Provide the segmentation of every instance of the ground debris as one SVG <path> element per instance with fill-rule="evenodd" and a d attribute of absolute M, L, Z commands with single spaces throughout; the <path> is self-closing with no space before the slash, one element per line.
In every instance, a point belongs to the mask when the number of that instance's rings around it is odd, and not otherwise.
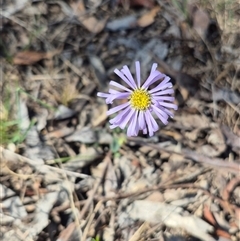
<path fill-rule="evenodd" d="M 239 59 L 240 53 L 239 16 L 237 3 L 224 0 L 208 2 L 143 0 L 116 1 L 78 0 L 54 1 L 6 0 L 1 4 L 0 50 L 1 54 L 0 111 L 0 161 L 1 241 L 35 240 L 40 241 L 102 241 L 189 240 L 193 241 L 228 240 L 240 240 L 239 218 L 240 214 L 239 182 L 240 148 L 240 127 L 239 94 L 240 84 Z M 158 70 L 170 76 L 175 94 L 174 104 L 179 106 L 166 126 L 158 121 L 159 129 L 152 138 L 140 133 L 139 137 L 127 137 L 125 130 L 109 128 L 108 104 L 96 96 L 97 92 L 106 92 L 111 80 L 120 82 L 113 71 L 127 64 L 135 79 L 135 61 L 141 62 L 141 80 L 145 80 L 153 63 L 158 63 Z M 125 98 L 112 103 L 112 107 L 126 103 Z"/>

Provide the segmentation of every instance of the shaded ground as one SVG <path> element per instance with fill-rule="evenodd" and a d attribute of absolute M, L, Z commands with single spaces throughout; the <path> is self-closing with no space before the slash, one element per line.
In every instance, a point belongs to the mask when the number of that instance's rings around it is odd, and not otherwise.
<path fill-rule="evenodd" d="M 154 1 L 140 0 L 118 1 L 51 1 L 7 0 L 2 2 L 1 10 L 0 46 L 1 68 L 1 176 L 1 240 L 59 240 L 63 241 L 82 240 L 96 241 L 131 240 L 166 240 L 171 241 L 192 240 L 240 240 L 240 234 L 240 158 L 240 103 L 240 38 L 239 29 L 240 7 L 236 1 Z M 127 64 L 133 73 L 136 60 L 141 62 L 142 79 L 146 78 L 154 62 L 158 63 L 158 70 L 171 76 L 175 91 L 176 103 L 179 107 L 174 117 L 166 127 L 159 122 L 160 129 L 153 137 L 143 136 L 127 138 L 125 132 L 119 129 L 110 130 L 106 112 L 108 108 L 103 100 L 95 96 L 98 91 L 106 92 L 111 79 L 119 81 L 113 70 Z"/>

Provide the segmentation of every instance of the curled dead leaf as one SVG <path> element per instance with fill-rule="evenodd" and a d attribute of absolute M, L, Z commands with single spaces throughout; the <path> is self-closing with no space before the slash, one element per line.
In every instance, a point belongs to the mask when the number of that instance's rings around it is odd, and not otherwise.
<path fill-rule="evenodd" d="M 107 21 L 108 17 L 104 18 L 103 20 L 99 20 L 93 16 L 88 16 L 90 15 L 86 14 L 86 9 L 83 1 L 78 1 L 76 2 L 72 2 L 70 5 L 72 9 L 73 15 L 77 16 L 78 19 L 87 30 L 91 32 L 96 34 L 102 31 L 104 28 Z"/>
<path fill-rule="evenodd" d="M 216 128 L 212 130 L 211 129 L 210 134 L 207 140 L 209 144 L 213 145 L 214 146 L 215 146 L 216 151 L 218 154 L 218 155 L 222 153 L 226 150 L 226 146 L 225 142 L 224 137 L 220 129 L 218 128 Z"/>
<path fill-rule="evenodd" d="M 203 215 L 206 221 L 207 221 L 214 226 L 218 225 L 217 224 L 217 223 L 213 215 L 211 210 L 210 209 L 207 205 L 205 205 L 203 211 Z"/>
<path fill-rule="evenodd" d="M 58 49 L 51 51 L 47 52 L 29 51 L 30 50 L 18 52 L 13 58 L 13 64 L 20 65 L 30 65 L 34 64 L 39 61 L 43 59 L 50 59 L 55 55 L 61 53 L 62 49 Z"/>
<path fill-rule="evenodd" d="M 20 65 L 31 65 L 45 58 L 46 58 L 47 54 L 43 52 L 29 51 L 21 51 L 23 52 L 18 52 L 13 58 L 13 64 Z"/>
<path fill-rule="evenodd" d="M 203 215 L 206 221 L 207 221 L 215 227 L 215 231 L 216 233 L 219 237 L 230 238 L 230 237 L 229 233 L 222 229 L 217 222 L 212 212 L 209 208 L 210 207 L 206 206 L 204 208 Z"/>
<path fill-rule="evenodd" d="M 200 9 L 195 9 L 197 10 L 193 12 L 193 26 L 194 28 L 201 37 L 202 38 L 204 39 L 210 23 L 210 19 L 208 14 L 204 10 Z"/>
<path fill-rule="evenodd" d="M 79 17 L 79 20 L 87 30 L 91 32 L 96 34 L 102 31 L 104 28 L 107 21 L 107 18 L 103 19 L 104 20 L 99 20 L 92 16 L 90 17 Z"/>
<path fill-rule="evenodd" d="M 223 200 L 229 200 L 230 197 L 232 192 L 233 192 L 236 187 L 240 185 L 240 177 L 237 177 L 235 178 L 230 181 L 229 182 L 225 188 L 222 193 L 222 196 Z"/>
<path fill-rule="evenodd" d="M 107 113 L 106 115 L 107 110 L 107 106 L 105 105 L 103 105 L 99 107 L 99 111 L 97 111 L 93 114 L 96 115 L 96 116 L 97 117 L 93 118 L 92 123 L 93 126 L 95 127 L 99 125 L 104 122 L 107 118 Z"/>
<path fill-rule="evenodd" d="M 157 6 L 155 7 L 151 10 L 144 14 L 138 19 L 137 24 L 138 26 L 142 27 L 146 27 L 152 24 L 153 23 L 155 18 L 157 14 L 160 10 L 160 8 L 161 7 Z"/>

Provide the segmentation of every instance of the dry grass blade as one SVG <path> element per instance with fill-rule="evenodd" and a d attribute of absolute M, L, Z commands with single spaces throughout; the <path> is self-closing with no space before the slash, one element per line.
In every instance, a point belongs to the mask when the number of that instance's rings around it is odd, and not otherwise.
<path fill-rule="evenodd" d="M 88 199 L 82 210 L 81 210 L 79 219 L 82 219 L 88 210 L 88 209 L 90 205 L 94 199 L 94 197 L 98 188 L 102 181 L 105 175 L 105 173 L 108 167 L 110 161 L 111 161 L 110 157 L 110 153 L 108 153 L 104 159 L 104 165 L 105 163 L 104 172 L 103 171 L 102 175 L 97 181 L 94 186 L 93 191 L 92 189 L 91 195 L 89 195 Z"/>
<path fill-rule="evenodd" d="M 133 235 L 129 240 L 130 241 L 140 241 L 144 240 L 144 235 L 150 227 L 148 223 L 146 222 L 144 222 Z"/>

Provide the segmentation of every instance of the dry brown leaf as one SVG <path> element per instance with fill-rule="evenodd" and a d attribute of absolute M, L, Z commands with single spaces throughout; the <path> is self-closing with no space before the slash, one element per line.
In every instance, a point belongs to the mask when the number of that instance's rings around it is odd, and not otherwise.
<path fill-rule="evenodd" d="M 147 201 L 148 200 L 136 200 L 130 204 L 127 208 L 127 212 L 130 217 L 135 220 L 139 220 L 155 224 L 156 223 L 162 223 L 169 227 L 174 228 L 179 228 L 183 229 L 187 232 L 195 237 L 197 237 L 202 240 L 207 240 L 211 241 L 215 240 L 208 234 L 213 231 L 213 227 L 209 224 L 203 220 L 198 217 L 192 215 L 186 211 L 184 213 L 186 215 L 183 215 L 183 209 L 180 207 L 173 205 L 164 203 Z"/>
<path fill-rule="evenodd" d="M 128 0 L 127 2 L 129 5 L 130 6 L 135 7 L 133 6 L 138 6 L 142 7 L 151 8 L 154 6 L 154 1 L 152 0 Z M 126 3 L 126 0 L 119 0 L 119 2 L 120 4 L 125 5 Z"/>
<path fill-rule="evenodd" d="M 215 231 L 218 236 L 221 237 L 230 238 L 230 237 L 229 233 L 228 233 L 220 228 L 219 225 L 216 220 L 213 214 L 207 205 L 206 207 L 205 205 L 203 215 L 206 221 L 207 221 L 215 227 L 216 229 Z"/>
<path fill-rule="evenodd" d="M 53 131 L 47 134 L 46 137 L 47 138 L 62 138 L 71 134 L 75 131 L 74 130 L 73 128 L 63 127 L 65 128 L 62 128 L 58 130 Z"/>
<path fill-rule="evenodd" d="M 193 12 L 193 26 L 196 31 L 199 35 L 200 36 L 204 39 L 210 23 L 210 19 L 208 13 L 207 15 L 206 11 L 199 9 L 195 9 L 197 10 Z"/>
<path fill-rule="evenodd" d="M 51 59 L 53 56 L 62 52 L 62 48 L 47 52 L 29 51 L 30 50 L 18 52 L 13 58 L 13 64 L 20 65 L 31 65 L 43 59 Z"/>
<path fill-rule="evenodd" d="M 193 131 L 185 132 L 185 137 L 190 140 L 192 141 L 196 141 L 198 139 L 200 131 L 201 130 L 197 128 L 195 129 L 191 130 Z"/>
<path fill-rule="evenodd" d="M 208 118 L 207 117 L 203 115 L 191 114 L 183 114 L 185 115 L 177 116 L 177 115 L 174 117 L 176 121 L 177 121 L 185 127 L 189 129 L 192 129 L 196 128 L 201 129 L 209 127 L 210 123 Z"/>
<path fill-rule="evenodd" d="M 210 134 L 208 138 L 208 143 L 215 146 L 216 150 L 218 153 L 219 154 L 223 153 L 226 149 L 226 146 L 224 137 L 220 129 L 218 128 L 216 128 L 212 130 L 211 129 Z"/>
<path fill-rule="evenodd" d="M 211 157 L 215 157 L 220 155 L 221 154 L 225 151 L 227 147 L 225 143 L 224 137 L 220 129 L 218 128 L 214 128 L 216 129 L 212 129 L 209 133 L 209 135 L 207 138 L 207 143 L 209 144 L 202 145 L 197 148 L 197 152 L 205 155 Z"/>
<path fill-rule="evenodd" d="M 222 126 L 221 127 L 222 133 L 223 133 L 227 140 L 227 144 L 232 147 L 233 150 L 237 153 L 239 150 L 240 152 L 240 138 L 239 136 L 234 134 L 228 126 L 224 125 Z"/>
<path fill-rule="evenodd" d="M 215 157 L 219 156 L 219 152 L 211 145 L 207 144 L 206 145 L 202 145 L 197 148 L 197 153 L 205 155 L 209 157 Z"/>
<path fill-rule="evenodd" d="M 104 122 L 107 118 L 107 113 L 106 115 L 107 109 L 107 105 L 103 105 L 99 107 L 99 111 L 96 110 L 94 113 L 94 115 L 92 116 L 96 117 L 92 119 L 92 123 L 93 127 L 95 127 L 99 125 Z"/>
<path fill-rule="evenodd" d="M 47 53 L 42 52 L 30 51 L 21 51 L 23 52 L 18 52 L 13 58 L 13 64 L 20 65 L 31 65 L 47 57 Z"/>
<path fill-rule="evenodd" d="M 217 223 L 211 211 L 208 206 L 205 205 L 203 211 L 203 215 L 206 221 L 207 221 L 214 226 L 218 225 L 217 224 Z"/>
<path fill-rule="evenodd" d="M 146 199 L 146 200 L 154 202 L 164 202 L 164 197 L 162 193 L 158 191 L 155 191 L 151 193 Z"/>
<path fill-rule="evenodd" d="M 83 24 L 86 29 L 91 32 L 96 34 L 100 32 L 104 29 L 107 19 L 108 18 L 102 19 L 104 20 L 99 20 L 92 16 L 90 17 L 79 17 L 79 21 Z"/>
<path fill-rule="evenodd" d="M 137 22 L 138 26 L 142 27 L 146 27 L 150 25 L 154 22 L 155 17 L 159 11 L 161 7 L 157 6 L 155 7 L 151 10 L 144 14 L 139 18 Z"/>
<path fill-rule="evenodd" d="M 217 236 L 225 238 L 222 240 L 230 241 L 231 240 L 231 236 L 228 232 L 218 228 L 217 230 L 216 228 L 216 232 Z"/>
<path fill-rule="evenodd" d="M 235 177 L 237 178 L 232 179 L 227 185 L 223 191 L 222 196 L 223 200 L 229 200 L 231 194 L 234 190 L 236 187 L 240 185 L 240 177 Z"/>
<path fill-rule="evenodd" d="M 72 236 L 76 227 L 74 222 L 73 222 L 69 224 L 66 228 L 61 231 L 58 237 L 58 240 L 65 241 L 69 240 Z"/>
<path fill-rule="evenodd" d="M 107 19 L 107 17 L 106 16 L 103 20 L 99 20 L 92 16 L 86 15 L 86 10 L 83 1 L 77 1 L 79 2 L 74 2 L 70 4 L 72 8 L 75 15 L 78 16 L 78 19 L 87 30 L 91 32 L 96 34 L 102 31 L 105 26 Z"/>
<path fill-rule="evenodd" d="M 182 140 L 183 136 L 182 138 L 182 135 L 174 130 L 162 130 L 162 134 L 167 135 L 165 136 L 169 136 L 173 138 L 178 141 L 181 140 Z"/>

